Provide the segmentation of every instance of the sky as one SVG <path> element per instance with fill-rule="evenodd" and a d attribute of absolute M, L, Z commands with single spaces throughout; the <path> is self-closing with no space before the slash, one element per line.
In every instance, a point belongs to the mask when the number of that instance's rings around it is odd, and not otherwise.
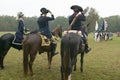
<path fill-rule="evenodd" d="M 41 12 L 40 14 L 40 10 L 43 6 L 44 7 L 48 9 L 53 13 L 55 17 L 60 16 L 64 16 L 66 17 L 72 14 L 74 12 L 69 8 L 73 5 L 78 5 L 82 7 L 83 9 L 87 7 L 91 7 L 95 9 L 98 13 L 100 17 L 108 17 L 114 15 L 120 15 L 120 5 L 119 0 L 0 0 L 0 15 L 3 15 L 16 16 L 19 11 L 23 12 L 26 17 L 39 16 L 40 16 Z"/>

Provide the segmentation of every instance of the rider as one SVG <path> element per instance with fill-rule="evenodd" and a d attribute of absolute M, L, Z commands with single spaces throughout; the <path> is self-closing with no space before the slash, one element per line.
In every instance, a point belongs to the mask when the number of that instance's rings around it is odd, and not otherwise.
<path fill-rule="evenodd" d="M 71 6 L 71 8 L 74 12 L 69 18 L 69 24 L 71 24 L 74 18 L 74 17 L 78 16 L 77 17 L 71 28 L 71 30 L 81 30 L 83 34 L 83 37 L 82 38 L 85 44 L 85 52 L 87 53 L 92 49 L 88 47 L 87 37 L 86 36 L 83 30 L 82 31 L 83 28 L 81 27 L 83 27 L 81 22 L 86 20 L 86 18 L 83 12 L 83 10 L 80 6 L 76 5 L 72 5 L 74 6 Z M 81 12 L 81 14 L 78 13 Z"/>
<path fill-rule="evenodd" d="M 51 44 L 52 50 L 51 51 L 52 55 L 55 55 L 59 53 L 57 52 L 55 52 L 57 45 L 57 43 L 53 40 L 51 31 L 50 30 L 48 22 L 52 20 L 54 20 L 54 16 L 51 12 L 50 10 L 49 12 L 49 10 L 45 8 L 41 8 L 40 11 L 41 12 L 41 16 L 39 17 L 37 23 L 38 21 L 39 31 L 40 32 L 53 42 Z M 51 15 L 51 17 L 48 17 L 47 14 L 48 13 L 52 14 Z"/>
<path fill-rule="evenodd" d="M 23 36 L 25 33 L 25 26 L 23 18 L 24 20 L 24 14 L 22 12 L 18 12 L 17 17 L 18 24 L 18 28 L 15 34 L 15 37 L 12 43 L 18 45 L 22 45 Z"/>

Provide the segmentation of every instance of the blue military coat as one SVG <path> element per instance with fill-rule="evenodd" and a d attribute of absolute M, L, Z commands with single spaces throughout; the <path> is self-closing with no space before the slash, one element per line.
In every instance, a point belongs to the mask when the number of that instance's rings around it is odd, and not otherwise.
<path fill-rule="evenodd" d="M 20 19 L 18 23 L 18 28 L 15 34 L 15 38 L 14 39 L 13 44 L 16 44 L 21 45 L 23 39 L 23 35 L 24 33 L 25 27 L 24 23 L 22 19 Z"/>
<path fill-rule="evenodd" d="M 54 15 L 51 15 L 51 17 L 41 16 L 39 17 L 37 22 L 38 22 L 39 27 L 39 31 L 48 38 L 52 38 L 52 34 L 49 28 L 49 23 L 48 22 L 52 20 L 54 20 Z"/>
<path fill-rule="evenodd" d="M 72 30 L 81 30 L 82 32 L 82 25 L 81 21 L 85 21 L 86 19 L 87 18 L 83 15 L 82 14 L 78 15 L 76 20 L 74 24 L 72 26 Z M 70 25 L 76 15 L 74 14 L 72 14 L 69 18 L 69 23 Z"/>
<path fill-rule="evenodd" d="M 78 30 L 82 31 L 82 35 L 84 36 L 82 38 L 85 42 L 86 40 L 86 39 L 83 29 L 83 24 L 81 22 L 86 20 L 86 18 L 83 14 L 79 14 L 81 15 L 78 15 L 73 25 L 72 24 L 72 29 L 70 30 Z M 71 24 L 73 20 L 76 15 L 74 14 L 72 14 L 69 18 L 69 26 Z"/>

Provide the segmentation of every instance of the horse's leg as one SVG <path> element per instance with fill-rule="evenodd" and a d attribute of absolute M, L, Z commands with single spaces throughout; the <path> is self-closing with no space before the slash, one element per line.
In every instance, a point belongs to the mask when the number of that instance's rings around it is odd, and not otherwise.
<path fill-rule="evenodd" d="M 7 53 L 10 48 L 8 45 L 8 49 L 7 47 L 4 51 L 4 48 L 2 52 L 1 50 L 0 57 L 0 63 L 1 69 L 4 69 L 4 63 L 3 62 L 5 57 Z"/>
<path fill-rule="evenodd" d="M 2 55 L 0 55 L 0 65 L 1 69 L 2 69 L 5 67 L 1 65 L 4 64 L 2 62 Z"/>
<path fill-rule="evenodd" d="M 47 52 L 48 62 L 48 69 L 52 69 L 51 68 L 52 56 L 51 52 Z"/>
<path fill-rule="evenodd" d="M 61 64 L 61 80 L 63 80 L 63 76 L 64 72 L 63 68 L 63 64 Z"/>
<path fill-rule="evenodd" d="M 37 50 L 30 50 L 33 52 L 30 52 L 30 60 L 29 65 L 30 75 L 33 76 L 33 71 L 32 66 L 36 56 L 37 52 Z"/>
<path fill-rule="evenodd" d="M 64 63 L 62 62 L 64 62 L 63 55 L 64 55 L 62 51 L 61 52 L 61 80 L 64 80 L 64 71 L 65 71 L 64 67 Z"/>
<path fill-rule="evenodd" d="M 80 69 L 82 73 L 83 71 L 83 64 L 84 56 L 84 52 L 81 53 L 81 58 L 80 63 L 81 61 L 81 66 Z"/>
<path fill-rule="evenodd" d="M 3 52 L 1 56 L 0 54 L 0 63 L 1 69 L 4 69 L 4 62 L 3 64 L 4 58 L 7 53 Z"/>
<path fill-rule="evenodd" d="M 23 59 L 24 71 L 24 76 L 26 77 L 28 73 L 28 53 L 24 50 L 22 51 L 24 51 L 23 55 Z"/>
<path fill-rule="evenodd" d="M 77 59 L 76 57 L 74 67 L 74 71 L 76 71 L 76 67 Z"/>

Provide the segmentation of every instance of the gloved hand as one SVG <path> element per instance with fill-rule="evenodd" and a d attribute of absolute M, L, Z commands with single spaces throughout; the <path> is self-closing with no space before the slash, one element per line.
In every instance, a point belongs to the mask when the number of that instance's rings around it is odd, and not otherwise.
<path fill-rule="evenodd" d="M 31 31 L 27 28 L 26 27 L 25 32 Z"/>

